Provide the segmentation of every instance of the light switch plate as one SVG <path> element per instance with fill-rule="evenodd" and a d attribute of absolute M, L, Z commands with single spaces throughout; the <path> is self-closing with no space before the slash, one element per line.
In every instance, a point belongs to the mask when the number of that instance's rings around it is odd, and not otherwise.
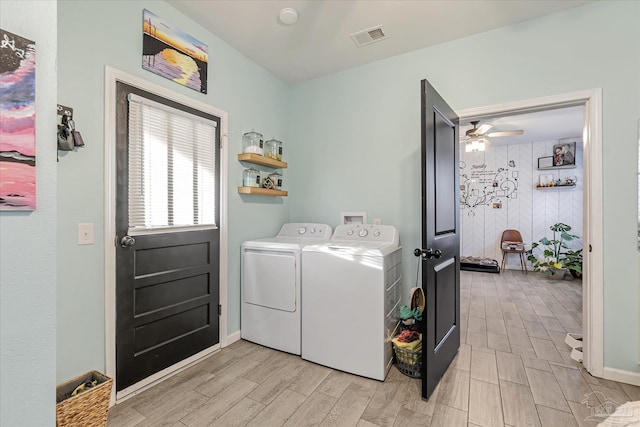
<path fill-rule="evenodd" d="M 78 245 L 85 245 L 94 244 L 94 223 L 78 223 Z"/>

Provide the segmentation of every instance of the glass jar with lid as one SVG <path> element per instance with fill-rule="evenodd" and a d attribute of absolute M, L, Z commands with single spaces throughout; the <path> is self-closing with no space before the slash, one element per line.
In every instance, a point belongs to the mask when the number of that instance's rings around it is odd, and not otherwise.
<path fill-rule="evenodd" d="M 276 171 L 270 174 L 269 177 L 272 181 L 274 184 L 274 189 L 278 190 L 282 190 L 282 182 L 283 182 L 282 178 L 282 174 L 281 174 Z"/>
<path fill-rule="evenodd" d="M 244 169 L 243 176 L 243 186 L 248 187 L 260 187 L 261 183 L 260 178 L 260 171 L 254 168 Z"/>
<path fill-rule="evenodd" d="M 282 161 L 282 143 L 274 138 L 270 139 L 272 140 L 266 141 L 265 146 L 265 157 L 272 158 L 272 159 Z"/>
<path fill-rule="evenodd" d="M 252 132 L 248 132 L 243 135 L 243 153 L 251 153 L 261 155 L 263 155 L 264 149 L 263 135 L 257 132 L 256 133 L 252 128 Z"/>

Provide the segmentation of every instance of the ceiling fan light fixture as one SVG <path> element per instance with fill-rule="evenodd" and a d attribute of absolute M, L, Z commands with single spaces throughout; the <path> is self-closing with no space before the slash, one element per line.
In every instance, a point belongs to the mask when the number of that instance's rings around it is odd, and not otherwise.
<path fill-rule="evenodd" d="M 465 132 L 465 136 L 463 137 L 463 141 L 466 141 L 465 148 L 466 153 L 472 152 L 485 151 L 487 144 L 491 145 L 491 141 L 485 137 L 492 137 L 515 136 L 524 134 L 524 130 L 514 130 L 486 133 L 494 127 L 492 124 L 483 124 L 478 126 L 480 122 L 478 120 L 470 121 L 470 123 L 473 127 Z"/>
<path fill-rule="evenodd" d="M 467 140 L 465 147 L 465 152 L 472 152 L 485 151 L 486 147 L 486 144 L 483 138 L 482 140 L 476 139 L 472 139 L 468 141 Z"/>

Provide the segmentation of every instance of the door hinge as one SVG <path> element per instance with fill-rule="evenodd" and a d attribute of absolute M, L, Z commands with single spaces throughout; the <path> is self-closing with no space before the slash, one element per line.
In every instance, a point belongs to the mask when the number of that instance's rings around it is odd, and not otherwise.
<path fill-rule="evenodd" d="M 114 246 L 117 247 L 118 247 L 119 240 L 117 234 L 114 239 Z"/>
<path fill-rule="evenodd" d="M 593 245 L 589 244 L 589 252 L 592 252 L 592 246 Z"/>
<path fill-rule="evenodd" d="M 222 314 L 222 306 L 220 303 L 218 306 L 218 315 L 221 316 Z"/>

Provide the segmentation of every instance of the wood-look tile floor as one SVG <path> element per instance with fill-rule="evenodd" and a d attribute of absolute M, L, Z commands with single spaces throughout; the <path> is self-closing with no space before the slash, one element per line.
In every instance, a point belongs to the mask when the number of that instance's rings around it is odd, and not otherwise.
<path fill-rule="evenodd" d="M 541 274 L 506 271 L 500 274 L 461 272 L 461 346 L 457 356 L 428 401 L 420 399 L 421 381 L 404 376 L 394 366 L 384 382 L 359 377 L 307 362 L 298 357 L 243 341 L 238 342 L 156 386 L 112 408 L 109 413 L 108 427 L 135 426 L 176 426 L 185 427 L 208 426 L 343 426 L 372 427 L 401 426 L 485 427 L 500 426 L 594 426 L 603 419 L 591 417 L 593 408 L 608 400 L 620 404 L 632 400 L 640 400 L 640 387 L 594 378 L 569 357 L 569 347 L 563 342 L 566 332 L 581 332 L 582 282 L 577 280 L 551 281 Z"/>

